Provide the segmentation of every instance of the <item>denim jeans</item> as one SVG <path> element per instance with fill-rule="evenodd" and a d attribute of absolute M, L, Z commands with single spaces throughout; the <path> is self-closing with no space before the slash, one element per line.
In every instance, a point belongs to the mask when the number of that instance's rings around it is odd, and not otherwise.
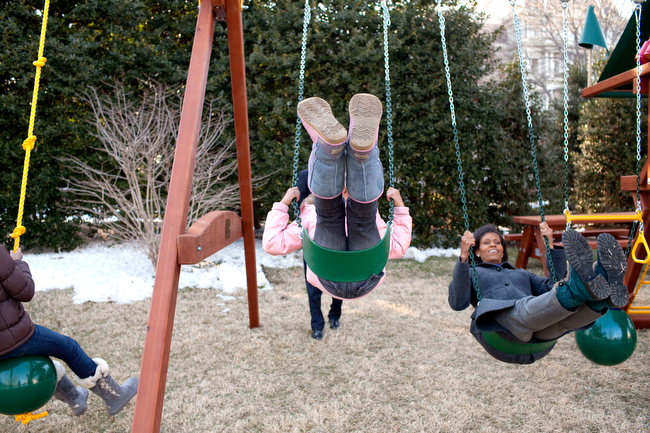
<path fill-rule="evenodd" d="M 366 203 L 361 203 L 348 199 L 347 206 L 341 194 L 333 199 L 314 198 L 317 216 L 317 221 L 314 236 L 314 242 L 323 247 L 339 251 L 356 251 L 372 247 L 379 243 L 381 239 L 376 223 L 377 201 Z M 332 294 L 341 298 L 348 299 L 356 298 L 366 294 L 376 287 L 384 272 L 379 275 L 372 275 L 366 281 L 352 282 L 335 282 L 319 278 L 320 283 Z M 346 234 L 346 210 L 347 212 L 347 237 Z"/>
<path fill-rule="evenodd" d="M 76 341 L 69 337 L 55 332 L 39 325 L 35 325 L 35 331 L 31 338 L 18 348 L 0 357 L 0 359 L 5 359 L 29 355 L 37 355 L 52 356 L 63 360 L 79 378 L 84 379 L 92 376 L 96 373 L 97 364 L 87 355 Z"/>

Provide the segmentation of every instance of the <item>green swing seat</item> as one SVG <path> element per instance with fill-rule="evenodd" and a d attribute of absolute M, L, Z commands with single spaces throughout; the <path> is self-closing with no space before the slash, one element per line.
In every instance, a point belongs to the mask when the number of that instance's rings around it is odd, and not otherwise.
<path fill-rule="evenodd" d="M 556 344 L 557 340 L 553 340 L 536 343 L 520 343 L 512 341 L 506 339 L 496 332 L 483 332 L 482 334 L 486 342 L 495 349 L 502 352 L 513 355 L 526 355 L 541 352 L 550 349 Z"/>
<path fill-rule="evenodd" d="M 388 260 L 390 249 L 390 226 L 386 231 L 382 240 L 376 245 L 367 249 L 356 251 L 339 251 L 325 248 L 314 243 L 304 228 L 302 241 L 303 257 L 312 272 L 321 278 L 337 282 L 352 282 L 365 281 L 373 274 L 378 275 L 383 271 Z"/>

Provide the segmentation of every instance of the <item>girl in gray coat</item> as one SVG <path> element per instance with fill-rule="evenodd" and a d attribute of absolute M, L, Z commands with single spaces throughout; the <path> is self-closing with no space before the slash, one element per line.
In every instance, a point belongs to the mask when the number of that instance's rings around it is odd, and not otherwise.
<path fill-rule="evenodd" d="M 564 280 L 557 283 L 524 270 L 514 268 L 509 264 L 503 236 L 493 225 L 482 226 L 473 234 L 467 230 L 462 237 L 460 257 L 454 269 L 453 279 L 449 286 L 449 304 L 453 310 L 464 310 L 470 305 L 474 306 L 470 331 L 483 347 L 494 357 L 505 362 L 525 364 L 531 363 L 549 353 L 552 348 L 532 354 L 510 354 L 499 351 L 487 343 L 482 333 L 496 331 L 504 338 L 521 343 L 534 343 L 554 340 L 569 332 L 590 326 L 611 307 L 621 307 L 627 304 L 628 298 L 627 288 L 623 284 L 626 267 L 625 255 L 617 241 L 610 234 L 601 234 L 598 238 L 598 259 L 596 265 L 592 267 L 592 249 L 582 235 L 573 230 L 567 230 L 562 237 L 564 248 L 553 248 L 552 232 L 546 223 L 541 223 L 541 230 L 551 246 L 551 258 L 558 278 L 563 278 L 567 272 L 566 261 L 569 261 L 569 272 Z M 475 250 L 476 262 L 475 275 L 468 262 L 471 247 Z"/>
<path fill-rule="evenodd" d="M 53 356 L 63 360 L 77 376 L 76 381 L 80 386 L 76 387 L 66 375 L 63 366 L 54 360 L 58 382 L 54 393 L 54 397 L 68 404 L 76 416 L 83 414 L 87 407 L 88 389 L 103 399 L 109 415 L 116 415 L 137 392 L 138 379 L 134 377 L 130 378 L 122 385 L 117 384 L 110 374 L 108 364 L 101 358 L 90 358 L 75 340 L 67 336 L 59 334 L 43 326 L 35 325 L 21 303 L 30 301 L 36 292 L 28 264 L 22 260 L 23 256 L 21 250 L 9 253 L 5 247 L 0 244 L 0 360 L 29 355 Z"/>

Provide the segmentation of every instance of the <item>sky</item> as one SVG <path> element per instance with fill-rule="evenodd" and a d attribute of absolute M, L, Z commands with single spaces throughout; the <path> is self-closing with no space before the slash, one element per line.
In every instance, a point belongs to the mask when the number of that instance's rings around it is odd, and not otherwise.
<path fill-rule="evenodd" d="M 127 303 L 146 299 L 152 295 L 154 280 L 154 269 L 147 256 L 130 245 L 105 241 L 93 243 L 66 253 L 24 254 L 24 260 L 29 264 L 37 291 L 74 288 L 73 302 L 77 304 L 89 301 Z M 240 239 L 197 265 L 183 265 L 179 285 L 180 289 L 189 287 L 215 290 L 215 295 L 225 300 L 231 299 L 239 288 L 246 289 L 246 279 L 243 240 Z M 302 254 L 301 250 L 289 255 L 281 256 L 272 256 L 263 251 L 260 240 L 256 239 L 256 258 L 258 287 L 262 290 L 269 290 L 273 288 L 262 271 L 262 266 L 273 268 L 302 267 Z M 434 248 L 420 251 L 412 246 L 403 258 L 422 262 L 431 256 L 458 256 L 459 249 L 442 249 Z"/>

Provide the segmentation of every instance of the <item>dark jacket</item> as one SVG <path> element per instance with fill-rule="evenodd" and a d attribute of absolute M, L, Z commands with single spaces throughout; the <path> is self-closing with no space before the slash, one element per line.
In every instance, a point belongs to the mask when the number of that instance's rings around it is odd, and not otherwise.
<path fill-rule="evenodd" d="M 10 352 L 22 345 L 33 335 L 35 326 L 28 314 L 24 309 L 22 302 L 28 302 L 33 298 L 35 291 L 34 283 L 27 263 L 23 261 L 14 261 L 5 247 L 0 245 L 0 356 Z"/>
<path fill-rule="evenodd" d="M 480 344 L 493 356 L 505 362 L 516 363 L 531 363 L 547 354 L 550 350 L 530 355 L 510 355 L 495 351 L 484 339 L 481 333 L 495 331 L 506 337 L 517 341 L 509 332 L 494 320 L 495 314 L 502 310 L 512 307 L 518 299 L 530 296 L 538 296 L 553 289 L 554 285 L 552 278 L 544 278 L 522 269 L 516 269 L 506 262 L 501 265 L 497 265 L 482 263 L 475 265 L 482 300 L 478 302 L 473 273 L 469 262 L 464 263 L 459 260 L 454 267 L 453 279 L 449 286 L 449 294 L 448 301 L 451 308 L 458 311 L 463 310 L 471 305 L 476 308 L 471 317 L 472 321 L 470 331 Z M 560 248 L 551 249 L 551 256 L 557 279 L 564 279 L 566 272 L 566 260 L 564 249 Z"/>

